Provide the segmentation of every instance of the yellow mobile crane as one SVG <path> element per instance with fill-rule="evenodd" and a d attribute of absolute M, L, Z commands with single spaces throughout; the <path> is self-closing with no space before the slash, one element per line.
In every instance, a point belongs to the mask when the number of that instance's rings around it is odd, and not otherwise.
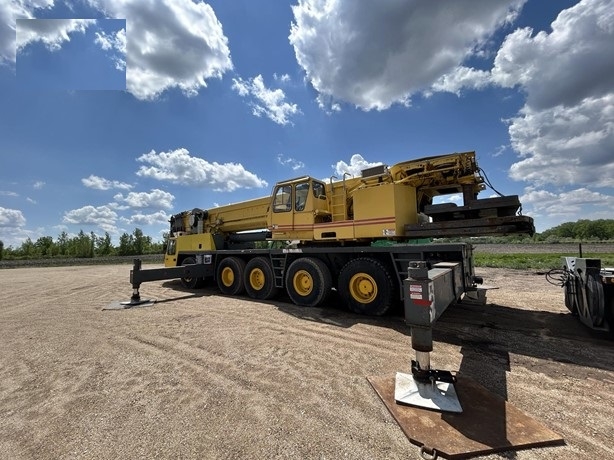
<path fill-rule="evenodd" d="M 223 294 L 237 296 L 245 293 L 253 299 L 270 300 L 283 290 L 295 304 L 302 306 L 320 306 L 335 287 L 350 310 L 362 314 L 381 315 L 408 296 L 403 287 L 403 280 L 407 278 L 409 262 L 422 261 L 430 267 L 440 263 L 459 263 L 460 268 L 454 281 L 454 299 L 476 289 L 471 246 L 466 244 L 416 244 L 416 239 L 422 238 L 522 233 L 533 234 L 533 219 L 519 214 L 520 204 L 517 196 L 477 199 L 478 193 L 486 188 L 488 180 L 476 163 L 475 152 L 462 152 L 407 161 L 389 167 L 382 165 L 363 171 L 361 177 L 332 177 L 327 182 L 307 176 L 277 182 L 270 196 L 204 210 L 197 208 L 171 216 L 164 269 L 141 270 L 138 259 L 131 273 L 134 303 L 140 299 L 138 289 L 142 282 L 180 277 L 186 287 L 197 288 L 207 279 L 213 280 Z M 434 196 L 462 193 L 464 203 L 460 206 L 451 203 L 433 204 Z"/>

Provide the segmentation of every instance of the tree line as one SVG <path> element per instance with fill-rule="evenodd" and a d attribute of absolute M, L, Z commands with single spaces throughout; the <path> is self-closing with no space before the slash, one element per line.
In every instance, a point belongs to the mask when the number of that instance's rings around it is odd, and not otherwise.
<path fill-rule="evenodd" d="M 567 222 L 547 230 L 540 234 L 540 239 L 546 241 L 555 239 L 564 240 L 589 241 L 601 241 L 614 240 L 614 219 L 609 219 L 587 220 L 586 219 L 573 222 Z"/>
<path fill-rule="evenodd" d="M 574 222 L 567 222 L 535 234 L 531 236 L 520 234 L 505 236 L 486 236 L 467 238 L 455 237 L 457 238 L 445 238 L 441 241 L 454 242 L 460 242 L 464 241 L 476 243 L 502 244 L 521 243 L 531 244 L 532 243 L 549 243 L 553 244 L 560 243 L 593 242 L 610 242 L 614 241 L 614 219 L 609 219 L 589 220 L 585 219 Z"/>
<path fill-rule="evenodd" d="M 137 228 L 130 234 L 124 233 L 120 236 L 118 245 L 114 246 L 109 233 L 105 232 L 104 236 L 99 236 L 92 232 L 88 234 L 81 230 L 76 236 L 70 237 L 64 230 L 55 240 L 49 236 L 39 237 L 35 242 L 28 238 L 18 247 L 5 247 L 4 243 L 0 240 L 0 259 L 8 259 L 67 258 L 71 257 L 78 258 L 88 258 L 110 256 L 122 256 L 152 254 L 160 254 L 164 252 L 164 242 L 153 242 L 151 237 L 143 234 L 141 229 Z"/>

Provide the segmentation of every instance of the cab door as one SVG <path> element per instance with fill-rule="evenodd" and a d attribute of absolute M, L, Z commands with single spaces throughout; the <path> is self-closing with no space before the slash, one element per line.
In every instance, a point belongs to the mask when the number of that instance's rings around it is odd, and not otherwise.
<path fill-rule="evenodd" d="M 314 197 L 312 191 L 312 180 L 308 177 L 303 177 L 295 180 L 277 185 L 274 191 L 272 204 L 270 212 L 270 216 L 272 240 L 313 240 L 314 208 Z"/>
<path fill-rule="evenodd" d="M 293 239 L 292 234 L 294 227 L 293 191 L 292 184 L 283 184 L 276 187 L 274 191 L 272 203 L 270 211 L 271 233 L 272 239 L 277 240 L 286 240 Z"/>

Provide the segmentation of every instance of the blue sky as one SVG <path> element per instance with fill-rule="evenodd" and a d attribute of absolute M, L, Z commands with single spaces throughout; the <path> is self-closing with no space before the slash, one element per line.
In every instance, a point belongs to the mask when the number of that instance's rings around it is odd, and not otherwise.
<path fill-rule="evenodd" d="M 538 231 L 579 219 L 614 218 L 614 28 L 614 10 L 610 0 L 557 1 L 525 0 L 383 1 L 249 0 L 196 2 L 188 0 L 21 0 L 0 6 L 0 240 L 17 247 L 25 239 L 91 230 L 100 235 L 109 232 L 116 243 L 120 234 L 139 228 L 159 241 L 171 214 L 196 207 L 204 208 L 268 195 L 276 181 L 307 174 L 320 178 L 353 173 L 378 163 L 390 165 L 414 158 L 475 149 L 480 165 L 499 192 L 520 195 L 524 213 L 534 217 Z"/>
<path fill-rule="evenodd" d="M 16 81 L 19 89 L 28 91 L 63 90 L 126 90 L 126 85 L 124 57 L 113 48 L 113 37 L 125 30 L 125 20 L 117 19 L 99 19 L 90 23 L 74 23 L 77 27 L 67 34 L 71 39 L 62 44 L 52 40 L 37 40 L 49 32 L 53 33 L 64 24 L 57 19 L 17 19 L 16 24 L 16 35 L 25 41 L 16 57 Z"/>

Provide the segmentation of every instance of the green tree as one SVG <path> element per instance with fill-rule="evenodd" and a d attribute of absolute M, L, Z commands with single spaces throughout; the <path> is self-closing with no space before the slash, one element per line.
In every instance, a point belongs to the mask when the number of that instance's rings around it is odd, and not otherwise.
<path fill-rule="evenodd" d="M 79 234 L 75 237 L 70 239 L 68 244 L 69 248 L 69 255 L 80 258 L 88 258 L 93 257 L 93 247 L 91 237 L 82 230 L 80 230 Z"/>
<path fill-rule="evenodd" d="M 104 237 L 99 237 L 97 240 L 97 244 L 96 251 L 98 255 L 105 256 L 110 255 L 113 251 L 113 247 L 112 243 L 111 238 L 108 232 L 105 232 Z"/>
<path fill-rule="evenodd" d="M 118 254 L 121 255 L 133 255 L 133 245 L 134 247 L 133 240 L 134 240 L 133 236 L 123 232 L 119 239 Z"/>
<path fill-rule="evenodd" d="M 143 234 L 142 230 L 139 228 L 135 228 L 132 235 L 133 237 L 133 255 L 140 255 L 144 254 L 146 243 L 146 239 Z"/>
<path fill-rule="evenodd" d="M 52 257 L 54 254 L 55 245 L 52 237 L 48 236 L 44 236 L 38 238 L 36 242 L 34 243 L 36 256 L 39 257 Z"/>
<path fill-rule="evenodd" d="M 4 255 L 4 245 L 3 241 L 0 240 L 0 260 L 2 260 Z"/>
<path fill-rule="evenodd" d="M 34 256 L 35 252 L 35 248 L 34 244 L 30 238 L 29 236 L 22 244 L 20 250 L 20 255 L 26 258 L 31 258 Z"/>
<path fill-rule="evenodd" d="M 69 239 L 68 235 L 66 231 L 62 231 L 62 232 L 58 237 L 56 243 L 58 254 L 63 255 L 67 255 L 68 253 Z"/>

